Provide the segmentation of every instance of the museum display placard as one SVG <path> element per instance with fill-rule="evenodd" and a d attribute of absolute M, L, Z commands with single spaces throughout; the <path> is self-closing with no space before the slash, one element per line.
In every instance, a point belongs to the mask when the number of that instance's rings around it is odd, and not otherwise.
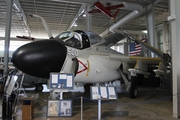
<path fill-rule="evenodd" d="M 68 73 L 50 73 L 50 84 L 49 88 L 52 89 L 74 89 L 74 74 Z"/>
<path fill-rule="evenodd" d="M 68 116 L 72 116 L 72 100 L 50 100 L 48 101 L 47 112 L 47 116 L 50 117 L 55 117 Z"/>
<path fill-rule="evenodd" d="M 117 99 L 117 95 L 114 87 L 107 87 L 108 89 L 108 95 L 109 99 Z"/>
<path fill-rule="evenodd" d="M 95 86 L 91 86 L 91 99 L 94 100 L 110 100 L 117 99 L 117 96 L 115 88 L 113 87 L 99 86 L 100 87 Z"/>

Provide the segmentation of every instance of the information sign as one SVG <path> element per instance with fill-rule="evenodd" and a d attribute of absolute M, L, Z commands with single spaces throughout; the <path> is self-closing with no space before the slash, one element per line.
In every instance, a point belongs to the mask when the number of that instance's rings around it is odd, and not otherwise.
<path fill-rule="evenodd" d="M 74 89 L 74 74 L 66 73 L 50 73 L 50 89 Z"/>
<path fill-rule="evenodd" d="M 117 96 L 116 91 L 114 87 L 110 87 L 102 86 L 104 87 L 98 86 L 100 87 L 92 86 L 91 89 L 91 99 L 94 100 L 111 100 L 115 99 L 113 100 L 117 99 Z"/>

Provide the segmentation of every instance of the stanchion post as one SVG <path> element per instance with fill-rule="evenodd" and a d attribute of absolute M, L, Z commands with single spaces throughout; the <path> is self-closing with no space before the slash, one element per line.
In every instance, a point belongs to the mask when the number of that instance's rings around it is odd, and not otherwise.
<path fill-rule="evenodd" d="M 8 115 L 7 119 L 10 120 L 12 120 L 12 106 L 11 99 L 12 99 L 9 95 L 8 100 Z"/>
<path fill-rule="evenodd" d="M 83 97 L 81 97 L 81 120 L 83 120 Z"/>
<path fill-rule="evenodd" d="M 98 120 L 101 120 L 101 100 L 98 100 Z"/>
<path fill-rule="evenodd" d="M 60 91 L 60 100 L 64 99 L 63 98 L 63 91 Z"/>
<path fill-rule="evenodd" d="M 7 116 L 6 114 L 7 114 L 6 110 L 7 106 L 7 98 L 6 100 L 7 96 L 6 97 L 4 93 L 3 97 L 2 110 L 2 120 L 6 120 Z"/>

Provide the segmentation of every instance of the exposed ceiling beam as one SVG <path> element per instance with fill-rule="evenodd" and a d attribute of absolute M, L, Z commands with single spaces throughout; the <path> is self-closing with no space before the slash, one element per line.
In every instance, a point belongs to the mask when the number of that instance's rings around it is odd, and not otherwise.
<path fill-rule="evenodd" d="M 23 21 L 25 25 L 27 30 L 28 30 L 28 35 L 31 36 L 31 31 L 28 24 L 26 15 L 25 15 L 20 3 L 19 4 L 19 0 L 15 0 L 13 4 L 13 6 L 16 6 L 16 9 L 19 11 L 16 13 L 20 13 L 22 18 L 22 22 Z"/>
<path fill-rule="evenodd" d="M 97 0 L 72 0 L 74 1 L 70 0 L 51 0 L 53 1 L 66 2 L 72 3 L 76 3 L 83 4 L 81 3 L 89 4 L 93 5 L 96 1 L 97 3 Z M 123 0 L 101 0 L 100 2 L 103 4 L 110 3 L 112 5 L 119 4 L 123 2 Z"/>
<path fill-rule="evenodd" d="M 78 18 L 86 9 L 86 4 L 82 4 L 79 10 L 72 21 L 70 25 L 69 25 L 67 30 L 70 30 L 73 26 Z"/>

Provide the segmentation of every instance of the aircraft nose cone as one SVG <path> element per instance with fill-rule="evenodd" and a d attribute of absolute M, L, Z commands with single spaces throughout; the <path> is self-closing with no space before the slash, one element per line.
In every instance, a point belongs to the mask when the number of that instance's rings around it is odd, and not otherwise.
<path fill-rule="evenodd" d="M 12 57 L 13 63 L 17 68 L 23 72 L 36 77 L 45 78 L 49 78 L 50 72 L 60 72 L 61 69 L 65 60 L 67 52 L 67 48 L 62 44 L 55 40 L 40 40 L 42 41 L 37 41 L 30 43 L 24 45 L 20 47 L 13 53 Z"/>

